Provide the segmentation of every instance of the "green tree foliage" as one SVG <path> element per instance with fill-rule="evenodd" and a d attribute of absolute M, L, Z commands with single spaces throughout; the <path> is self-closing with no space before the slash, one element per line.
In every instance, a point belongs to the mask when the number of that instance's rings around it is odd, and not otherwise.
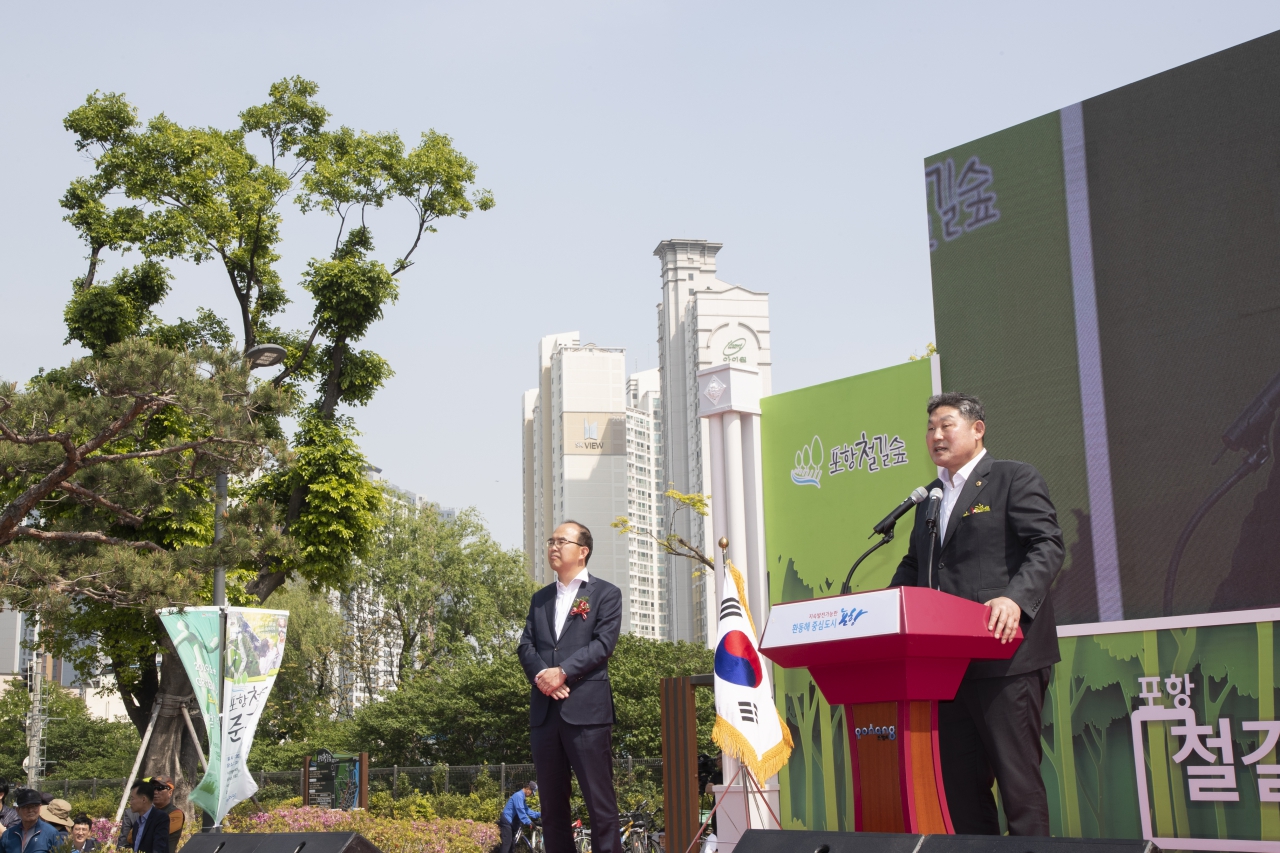
<path fill-rule="evenodd" d="M 82 673 L 95 673 L 104 657 L 114 668 L 127 711 L 137 726 L 146 722 L 159 682 L 154 658 L 161 630 L 153 611 L 159 607 L 200 602 L 204 585 L 215 564 L 253 566 L 289 556 L 289 543 L 274 529 L 272 508 L 246 501 L 228 519 L 229 537 L 219 548 L 211 547 L 213 513 L 206 496 L 207 483 L 218 468 L 246 476 L 284 449 L 273 437 L 273 413 L 288 405 L 288 395 L 268 384 L 253 384 L 238 353 L 202 348 L 186 352 L 171 351 L 143 338 L 111 345 L 103 355 L 77 360 L 66 368 L 36 378 L 24 390 L 8 383 L 0 392 L 0 593 L 15 608 L 42 614 L 46 649 L 71 659 Z"/>
<path fill-rule="evenodd" d="M 282 664 L 259 725 L 252 752 L 252 769 L 270 771 L 297 769 L 310 748 L 309 742 L 315 737 L 323 741 L 333 737 L 342 697 L 341 672 L 345 667 L 345 622 L 327 596 L 295 581 L 278 591 L 272 598 L 273 607 L 290 611 L 290 616 Z M 329 748 L 337 749 L 336 740 Z"/>
<path fill-rule="evenodd" d="M 402 645 L 396 668 L 397 681 L 443 655 L 478 650 L 483 656 L 506 647 L 518 632 L 535 587 L 529 577 L 523 551 L 505 548 L 492 538 L 475 508 L 465 510 L 452 519 L 445 519 L 434 505 L 414 507 L 398 501 L 388 501 L 379 536 L 360 568 L 360 583 L 380 597 L 384 611 L 380 630 L 398 636 Z"/>
<path fill-rule="evenodd" d="M 46 731 L 48 779 L 120 778 L 128 774 L 139 745 L 139 737 L 133 725 L 124 721 L 104 721 L 90 716 L 84 702 L 79 697 L 58 688 L 49 687 L 43 694 L 45 708 L 50 718 Z M 0 695 L 0 776 L 12 781 L 25 778 L 22 762 L 27 756 L 26 725 L 30 701 L 23 680 L 9 682 Z"/>
<path fill-rule="evenodd" d="M 202 309 L 194 320 L 163 326 L 150 313 L 172 286 L 164 260 L 221 264 L 239 307 L 239 335 L 246 351 L 262 341 L 282 344 L 288 351 L 287 363 L 271 381 L 276 387 L 312 387 L 315 393 L 296 438 L 298 456 L 274 458 L 266 483 L 255 494 L 277 505 L 283 526 L 300 544 L 296 559 L 264 562 L 245 588 L 262 601 L 295 573 L 320 586 L 345 583 L 352 558 L 363 557 L 375 534 L 379 497 L 365 483 L 353 425 L 336 414 L 339 404 L 365 405 L 392 374 L 389 363 L 357 345 L 398 295 L 398 276 L 412 265 L 411 257 L 438 220 L 491 208 L 494 197 L 486 190 L 474 190 L 475 165 L 454 148 L 449 137 L 430 130 L 410 147 L 394 132 L 361 133 L 345 126 L 328 128 L 329 112 L 315 100 L 318 85 L 296 76 L 271 85 L 267 102 L 244 110 L 236 128 L 182 127 L 161 114 L 143 124 L 123 94 L 95 92 L 63 122 L 93 162 L 92 174 L 74 180 L 61 201 L 66 217 L 88 247 L 87 273 L 76 279 L 66 314 L 70 338 L 97 352 L 131 336 L 148 335 L 172 345 L 224 340 L 231 328 Z M 300 283 L 313 302 L 309 328 L 290 332 L 273 325 L 290 300 L 280 274 L 283 211 L 290 199 L 304 212 L 328 213 L 336 223 L 332 253 L 309 261 Z M 410 240 L 403 254 L 387 263 L 374 255 L 373 214 L 395 201 L 412 213 Z M 102 284 L 97 279 L 108 254 L 137 250 L 144 262 Z"/>
<path fill-rule="evenodd" d="M 529 727 L 530 686 L 511 647 L 489 658 L 471 656 L 442 660 L 415 673 L 383 701 L 364 707 L 356 716 L 348 738 L 370 752 L 374 765 L 517 763 L 530 762 Z M 609 664 L 619 725 L 615 729 L 615 753 L 621 757 L 657 757 L 661 755 L 660 678 L 711 672 L 713 652 L 690 643 L 661 643 L 623 635 Z M 710 733 L 715 719 L 711 693 L 700 690 L 698 720 L 699 750 L 712 752 Z"/>
<path fill-rule="evenodd" d="M 613 686 L 618 722 L 614 732 L 614 744 L 617 755 L 644 758 L 661 757 L 661 724 L 660 683 L 662 678 L 698 675 L 713 672 L 714 652 L 696 644 L 681 641 L 673 643 L 650 641 L 623 634 L 610 663 L 610 675 Z M 720 752 L 712 745 L 711 734 L 715 718 L 713 693 L 706 689 L 697 689 L 696 696 L 698 709 L 697 720 L 699 752 L 708 753 Z"/>

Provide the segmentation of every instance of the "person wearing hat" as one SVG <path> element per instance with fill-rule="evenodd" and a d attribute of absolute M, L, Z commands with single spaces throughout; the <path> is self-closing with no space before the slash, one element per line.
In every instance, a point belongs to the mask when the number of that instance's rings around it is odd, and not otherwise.
<path fill-rule="evenodd" d="M 185 824 L 185 813 L 172 802 L 174 788 L 172 779 L 164 776 L 148 777 L 147 781 L 151 781 L 155 788 L 155 793 L 153 799 L 154 806 L 158 811 L 167 815 L 169 819 L 169 846 L 170 852 L 176 850 Z"/>
<path fill-rule="evenodd" d="M 41 818 L 41 796 L 39 791 L 23 787 L 14 792 L 15 805 L 20 819 L 20 823 L 5 830 L 0 837 L 0 853 L 48 853 L 59 845 L 62 839 L 55 827 Z"/>
<path fill-rule="evenodd" d="M 11 827 L 20 824 L 20 819 L 16 809 L 7 802 L 10 790 L 10 784 L 7 779 L 0 778 L 0 828 L 0 832 Z"/>
<path fill-rule="evenodd" d="M 500 853 L 512 853 L 514 840 L 514 825 L 518 819 L 524 826 L 531 826 L 533 820 L 540 818 L 540 812 L 529 810 L 525 799 L 537 791 L 537 784 L 533 781 L 527 781 L 520 790 L 516 791 L 508 800 L 498 821 L 501 842 Z"/>
<path fill-rule="evenodd" d="M 67 801 L 56 797 L 47 804 L 40 807 L 40 818 L 54 826 L 63 838 L 71 831 L 73 825 L 70 814 L 71 808 Z"/>

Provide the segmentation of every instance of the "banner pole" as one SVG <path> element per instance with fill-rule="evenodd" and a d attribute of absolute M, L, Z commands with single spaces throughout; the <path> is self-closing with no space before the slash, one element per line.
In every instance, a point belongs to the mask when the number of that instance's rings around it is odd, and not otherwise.
<path fill-rule="evenodd" d="M 131 787 L 137 775 L 149 744 L 158 715 L 160 707 L 158 696 L 153 702 L 153 708 L 149 723 L 143 738 L 133 766 L 126 782 L 115 820 L 117 824 L 121 822 Z"/>

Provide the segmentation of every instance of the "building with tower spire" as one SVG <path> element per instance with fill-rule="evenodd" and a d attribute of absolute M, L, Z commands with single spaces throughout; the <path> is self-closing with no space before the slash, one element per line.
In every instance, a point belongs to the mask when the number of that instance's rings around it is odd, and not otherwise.
<path fill-rule="evenodd" d="M 662 300 L 658 307 L 658 343 L 662 402 L 663 470 L 671 487 L 682 493 L 710 491 L 709 439 L 705 420 L 699 418 L 696 374 L 701 369 L 727 363 L 746 365 L 759 369 L 762 395 L 771 394 L 771 360 L 767 293 L 754 291 L 718 279 L 715 259 L 723 245 L 702 240 L 673 239 L 661 241 L 653 252 L 661 264 Z M 715 612 L 714 581 L 709 575 L 694 576 L 694 566 L 688 561 L 667 557 L 666 588 L 672 638 L 708 644 L 714 641 Z M 686 510 L 675 515 L 675 532 L 712 555 L 711 523 Z M 668 504 L 665 515 L 670 518 L 672 508 Z"/>

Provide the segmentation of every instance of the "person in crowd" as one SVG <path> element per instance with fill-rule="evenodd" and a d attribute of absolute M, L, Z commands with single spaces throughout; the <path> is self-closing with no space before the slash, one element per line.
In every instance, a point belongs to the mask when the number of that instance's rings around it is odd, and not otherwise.
<path fill-rule="evenodd" d="M 14 801 L 20 819 L 20 823 L 5 830 L 0 839 L 0 853 L 48 853 L 56 848 L 61 841 L 61 837 L 55 827 L 40 818 L 41 800 L 40 792 L 29 788 L 18 788 L 14 793 Z"/>
<path fill-rule="evenodd" d="M 498 823 L 501 841 L 500 853 L 512 853 L 515 833 L 514 828 L 518 821 L 525 826 L 531 826 L 533 819 L 540 819 L 540 812 L 530 810 L 527 805 L 526 799 L 537 791 L 537 784 L 533 781 L 529 781 L 509 798 L 500 816 Z"/>
<path fill-rule="evenodd" d="M 586 571 L 594 542 L 590 530 L 576 521 L 560 523 L 547 542 L 548 561 L 558 579 L 534 593 L 517 653 L 531 686 L 531 744 L 539 787 L 547 853 L 574 852 L 570 810 L 571 774 L 576 775 L 591 822 L 591 847 L 594 853 L 617 853 L 621 848 L 620 822 L 613 773 L 612 732 L 615 716 L 608 666 L 621 629 L 622 597 L 618 587 Z"/>
<path fill-rule="evenodd" d="M 82 813 L 75 818 L 70 833 L 71 849 L 80 853 L 90 853 L 100 846 L 97 840 L 91 837 L 92 821 L 87 814 Z"/>
<path fill-rule="evenodd" d="M 3 829 L 7 829 L 20 823 L 20 819 L 16 809 L 8 803 L 10 788 L 10 784 L 7 779 L 0 778 L 0 825 Z"/>
<path fill-rule="evenodd" d="M 40 818 L 56 828 L 64 841 L 73 826 L 70 813 L 71 809 L 70 804 L 65 800 L 58 798 L 54 798 L 47 804 L 40 807 Z"/>
<path fill-rule="evenodd" d="M 155 786 L 153 782 L 140 780 L 132 786 L 128 804 L 134 816 L 133 824 L 127 836 L 122 836 L 123 843 L 119 846 L 130 848 L 136 853 L 170 853 L 169 840 L 169 821 L 166 815 L 159 811 L 154 804 Z"/>
<path fill-rule="evenodd" d="M 1001 830 L 991 785 L 997 780 L 1011 835 L 1049 836 L 1050 826 L 1046 787 L 1040 771 L 1042 706 L 1052 667 L 1060 658 L 1050 587 L 1064 560 L 1063 538 L 1044 478 L 1025 462 L 992 459 L 985 449 L 985 414 L 980 400 L 967 394 L 948 392 L 929 399 L 926 445 L 940 475 L 928 487 L 942 489 L 932 567 L 930 561 L 928 513 L 918 506 L 910 543 L 890 585 L 928 586 L 988 606 L 987 630 L 1003 644 L 1012 640 L 1020 626 L 1024 640 L 1008 660 L 974 660 L 968 667 L 954 700 L 938 703 L 938 738 L 944 789 L 955 831 L 960 834 L 999 834 Z"/>
<path fill-rule="evenodd" d="M 172 802 L 174 791 L 173 780 L 167 776 L 148 777 L 147 781 L 151 781 L 155 787 L 154 804 L 157 810 L 167 815 L 169 820 L 169 848 L 171 852 L 176 850 L 185 824 L 185 813 Z"/>

